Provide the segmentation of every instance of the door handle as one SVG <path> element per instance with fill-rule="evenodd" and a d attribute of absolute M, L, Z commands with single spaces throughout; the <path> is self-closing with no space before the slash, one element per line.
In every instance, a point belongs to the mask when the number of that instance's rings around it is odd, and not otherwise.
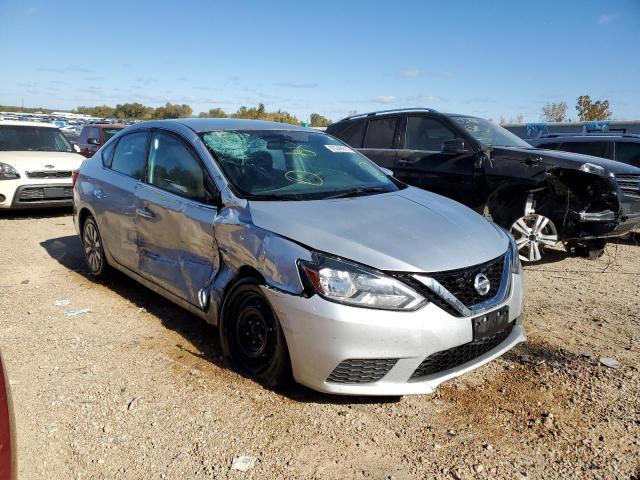
<path fill-rule="evenodd" d="M 136 209 L 136 213 L 140 216 L 146 218 L 151 219 L 155 217 L 155 215 L 152 211 L 145 207 L 146 208 L 138 208 Z"/>

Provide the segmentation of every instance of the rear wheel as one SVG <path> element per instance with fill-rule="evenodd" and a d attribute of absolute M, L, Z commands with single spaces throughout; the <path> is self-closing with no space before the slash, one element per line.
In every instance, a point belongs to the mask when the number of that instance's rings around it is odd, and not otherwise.
<path fill-rule="evenodd" d="M 277 316 L 262 292 L 259 281 L 254 278 L 246 278 L 239 281 L 233 288 L 224 303 L 222 315 L 222 322 L 219 329 L 223 354 L 229 363 L 239 372 L 253 377 L 266 386 L 270 387 L 287 383 L 291 377 L 290 361 L 284 335 Z"/>
<path fill-rule="evenodd" d="M 85 221 L 82 232 L 82 239 L 84 250 L 86 263 L 92 276 L 101 279 L 105 278 L 109 272 L 109 266 L 107 263 L 100 233 L 97 224 L 91 215 Z"/>

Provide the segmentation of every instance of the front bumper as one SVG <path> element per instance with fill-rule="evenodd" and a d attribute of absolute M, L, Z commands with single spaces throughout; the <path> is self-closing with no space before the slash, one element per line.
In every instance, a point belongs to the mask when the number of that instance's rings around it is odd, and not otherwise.
<path fill-rule="evenodd" d="M 50 207 L 67 207 L 73 205 L 73 192 L 71 183 L 35 183 L 18 186 L 14 191 L 13 190 L 11 200 L 8 195 L 6 199 L 0 206 L 0 208 L 22 209 Z"/>
<path fill-rule="evenodd" d="M 509 305 L 509 321 L 514 325 L 507 337 L 494 348 L 458 366 L 425 377 L 411 378 L 424 359 L 435 353 L 470 343 L 473 339 L 471 317 L 454 317 L 432 303 L 414 312 L 396 312 L 352 307 L 327 301 L 316 295 L 309 298 L 292 295 L 265 287 L 264 292 L 278 316 L 286 338 L 292 363 L 293 375 L 297 382 L 322 392 L 353 395 L 398 395 L 430 393 L 441 383 L 478 367 L 501 355 L 519 343 L 526 341 L 526 335 L 522 324 L 523 312 L 523 284 L 521 275 L 513 274 L 510 294 L 505 302 L 492 307 L 489 312 Z M 339 364 L 350 359 L 396 360 L 383 378 L 367 383 L 338 383 L 327 380 Z"/>

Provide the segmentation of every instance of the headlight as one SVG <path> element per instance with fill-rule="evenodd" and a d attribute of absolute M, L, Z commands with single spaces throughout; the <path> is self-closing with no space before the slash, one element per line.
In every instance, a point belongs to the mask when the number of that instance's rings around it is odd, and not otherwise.
<path fill-rule="evenodd" d="M 311 262 L 300 260 L 299 265 L 304 276 L 319 295 L 328 300 L 354 306 L 379 309 L 409 311 L 418 309 L 426 302 L 424 298 L 402 282 L 369 268 L 340 259 L 317 253 L 313 253 Z"/>
<path fill-rule="evenodd" d="M 0 180 L 11 180 L 20 178 L 19 174 L 15 168 L 8 164 L 0 162 Z"/>
<path fill-rule="evenodd" d="M 522 265 L 519 256 L 518 248 L 515 241 L 514 237 L 510 233 L 505 230 L 505 233 L 508 235 L 510 243 L 509 250 L 511 262 L 511 267 L 512 273 L 519 274 L 522 272 Z"/>
<path fill-rule="evenodd" d="M 579 168 L 580 171 L 584 172 L 603 176 L 606 175 L 606 171 L 603 167 L 590 163 L 583 163 Z"/>

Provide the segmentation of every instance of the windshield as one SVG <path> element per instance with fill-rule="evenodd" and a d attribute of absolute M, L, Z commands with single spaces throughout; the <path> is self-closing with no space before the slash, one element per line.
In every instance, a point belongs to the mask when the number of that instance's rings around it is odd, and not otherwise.
<path fill-rule="evenodd" d="M 450 118 L 464 128 L 478 141 L 483 144 L 489 146 L 503 146 L 508 147 L 531 148 L 531 145 L 512 133 L 502 127 L 491 122 L 480 118 L 467 116 L 455 115 L 450 115 Z"/>
<path fill-rule="evenodd" d="M 104 143 L 105 143 L 122 129 L 120 128 L 104 128 L 103 131 L 104 139 Z"/>
<path fill-rule="evenodd" d="M 227 179 L 242 196 L 252 199 L 273 200 L 333 198 L 395 191 L 405 187 L 388 178 L 382 170 L 365 157 L 339 141 L 323 133 L 281 130 L 253 130 L 249 131 L 215 131 L 202 134 L 203 142 L 217 159 Z"/>
<path fill-rule="evenodd" d="M 38 151 L 61 152 L 72 152 L 72 148 L 69 142 L 57 128 L 5 125 L 0 125 L 0 150 L 5 151 Z"/>

